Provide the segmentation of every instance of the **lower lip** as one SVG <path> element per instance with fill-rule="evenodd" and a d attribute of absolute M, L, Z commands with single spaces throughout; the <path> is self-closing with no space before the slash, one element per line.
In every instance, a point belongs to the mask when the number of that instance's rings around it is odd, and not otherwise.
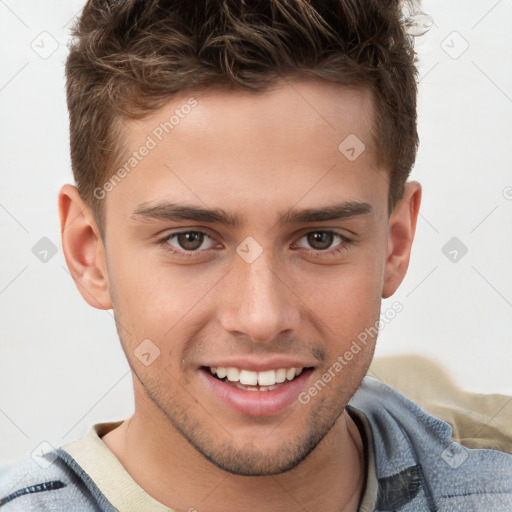
<path fill-rule="evenodd" d="M 297 377 L 294 380 L 285 382 L 277 389 L 269 391 L 248 391 L 237 388 L 214 377 L 206 370 L 202 369 L 200 373 L 203 374 L 208 385 L 215 395 L 237 412 L 247 415 L 256 416 L 269 416 L 278 414 L 296 401 L 299 394 L 304 389 L 311 370 L 305 370 Z"/>

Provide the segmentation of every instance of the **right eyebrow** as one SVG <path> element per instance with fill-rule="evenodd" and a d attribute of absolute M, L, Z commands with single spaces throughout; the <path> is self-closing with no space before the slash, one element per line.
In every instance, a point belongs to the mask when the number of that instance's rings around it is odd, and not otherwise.
<path fill-rule="evenodd" d="M 139 205 L 131 215 L 134 220 L 148 221 L 153 219 L 158 220 L 188 220 L 200 222 L 215 223 L 219 223 L 234 227 L 241 226 L 241 218 L 236 214 L 231 214 L 221 209 L 208 209 L 201 207 L 176 204 L 176 203 L 165 202 L 154 205 L 149 205 L 145 203 Z"/>

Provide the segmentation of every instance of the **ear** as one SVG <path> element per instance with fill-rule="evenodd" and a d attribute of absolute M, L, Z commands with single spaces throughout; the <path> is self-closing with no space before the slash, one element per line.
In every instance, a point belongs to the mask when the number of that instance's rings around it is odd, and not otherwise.
<path fill-rule="evenodd" d="M 403 198 L 397 203 L 390 217 L 388 225 L 388 253 L 385 266 L 385 273 L 382 297 L 387 298 L 394 293 L 404 278 L 408 268 L 412 244 L 414 237 L 419 209 L 421 201 L 421 185 L 416 182 L 410 182 L 405 184 L 405 189 Z"/>
<path fill-rule="evenodd" d="M 64 255 L 71 275 L 83 298 L 92 306 L 99 309 L 111 309 L 112 305 L 109 291 L 105 248 L 98 227 L 90 209 L 82 200 L 76 187 L 66 184 L 61 189 L 59 193 L 59 210 L 61 229 L 61 237 Z"/>

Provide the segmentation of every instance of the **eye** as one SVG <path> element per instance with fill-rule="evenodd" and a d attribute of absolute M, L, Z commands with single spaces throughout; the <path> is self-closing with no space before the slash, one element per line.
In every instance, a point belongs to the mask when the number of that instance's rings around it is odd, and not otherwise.
<path fill-rule="evenodd" d="M 317 251 L 328 251 L 329 249 L 333 249 L 345 244 L 345 242 L 349 242 L 348 238 L 335 231 L 321 230 L 317 231 L 313 231 L 306 234 L 300 239 L 296 246 L 308 249 L 311 248 Z M 336 245 L 332 246 L 333 242 L 337 242 Z"/>
<path fill-rule="evenodd" d="M 173 233 L 164 239 L 164 243 L 171 247 L 168 249 L 180 252 L 198 252 L 199 249 L 208 249 L 213 247 L 215 243 L 206 233 L 199 231 L 184 231 Z M 210 245 L 208 245 L 208 241 L 210 241 Z M 206 243 L 206 247 L 202 245 Z"/>

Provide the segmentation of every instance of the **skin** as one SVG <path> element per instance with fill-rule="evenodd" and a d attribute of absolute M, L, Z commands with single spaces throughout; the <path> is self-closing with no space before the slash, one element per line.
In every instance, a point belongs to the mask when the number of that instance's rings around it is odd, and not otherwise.
<path fill-rule="evenodd" d="M 403 199 L 388 213 L 388 171 L 379 164 L 370 133 L 374 112 L 370 93 L 312 80 L 294 80 L 257 95 L 213 89 L 196 94 L 177 96 L 150 117 L 125 124 L 125 146 L 134 152 L 155 128 L 193 95 L 198 104 L 105 198 L 105 231 L 103 240 L 92 214 L 71 184 L 62 187 L 59 198 L 63 247 L 68 267 L 84 299 L 95 308 L 113 309 L 121 342 L 132 371 L 135 399 L 135 414 L 102 438 L 138 484 L 157 500 L 174 510 L 227 511 L 356 511 L 364 485 L 363 442 L 345 407 L 366 374 L 376 341 L 372 338 L 339 374 L 305 405 L 296 400 L 277 413 L 264 416 L 240 413 L 219 399 L 206 385 L 203 366 L 236 357 L 261 363 L 279 357 L 296 360 L 313 369 L 304 376 L 302 389 L 307 391 L 350 346 L 359 333 L 378 322 L 382 298 L 391 296 L 405 277 L 421 198 L 421 185 L 407 182 Z M 240 218 L 237 226 L 183 219 L 150 219 L 132 214 L 142 205 L 146 207 L 167 201 L 211 209 L 222 209 Z M 279 223 L 278 211 L 320 209 L 347 202 L 368 204 L 371 211 L 343 218 L 310 222 Z M 199 249 L 186 251 L 175 237 L 162 240 L 178 230 L 207 233 Z M 349 134 L 355 134 L 367 147 L 355 161 L 349 161 L 337 148 Z M 161 354 L 147 367 L 133 353 L 144 339 L 151 339 Z M 250 235 L 263 250 L 252 263 L 247 263 L 235 250 Z M 319 231 L 326 246 L 310 235 Z"/>

